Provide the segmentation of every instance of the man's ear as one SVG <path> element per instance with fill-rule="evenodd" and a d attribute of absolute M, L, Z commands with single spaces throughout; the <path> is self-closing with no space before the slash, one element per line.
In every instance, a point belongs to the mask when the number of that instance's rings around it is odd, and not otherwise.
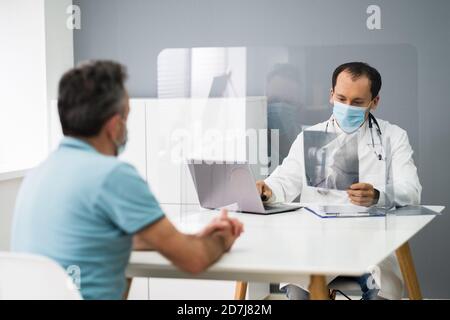
<path fill-rule="evenodd" d="M 380 98 L 379 94 L 378 96 L 376 96 L 373 100 L 372 106 L 370 108 L 371 111 L 375 111 L 377 108 L 379 104 Z"/>
<path fill-rule="evenodd" d="M 334 103 L 333 95 L 334 93 L 333 88 L 330 88 L 330 94 L 329 101 L 332 106 Z"/>

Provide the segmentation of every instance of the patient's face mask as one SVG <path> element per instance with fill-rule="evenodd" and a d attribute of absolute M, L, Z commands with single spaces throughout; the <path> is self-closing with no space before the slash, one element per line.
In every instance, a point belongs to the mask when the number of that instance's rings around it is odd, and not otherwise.
<path fill-rule="evenodd" d="M 334 101 L 333 113 L 334 117 L 338 123 L 340 128 L 346 133 L 350 134 L 358 130 L 364 122 L 366 118 L 366 114 L 369 108 L 370 107 L 358 107 L 349 105 L 336 101 Z"/>
<path fill-rule="evenodd" d="M 125 119 L 124 121 L 123 119 L 124 129 L 123 137 L 118 141 L 114 141 L 114 143 L 116 147 L 116 155 L 118 156 L 122 154 L 125 151 L 126 145 L 128 141 L 128 132 Z"/>

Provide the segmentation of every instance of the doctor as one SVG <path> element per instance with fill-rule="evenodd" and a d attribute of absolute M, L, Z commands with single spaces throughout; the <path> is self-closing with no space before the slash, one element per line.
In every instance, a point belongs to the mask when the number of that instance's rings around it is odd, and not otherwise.
<path fill-rule="evenodd" d="M 364 206 L 383 205 L 387 202 L 399 205 L 420 204 L 421 187 L 413 159 L 413 151 L 410 145 L 406 131 L 395 125 L 374 117 L 372 112 L 376 110 L 380 100 L 379 93 L 382 83 L 380 74 L 376 69 L 363 62 L 350 62 L 337 67 L 332 76 L 332 87 L 330 93 L 330 102 L 333 106 L 333 114 L 329 119 L 310 128 L 312 130 L 328 131 L 341 135 L 356 134 L 358 139 L 359 182 L 352 184 L 347 191 L 333 190 L 322 190 L 307 186 L 305 177 L 303 143 L 303 133 L 300 133 L 292 145 L 289 153 L 280 166 L 264 181 L 257 181 L 257 187 L 262 196 L 270 202 L 291 202 L 300 194 L 302 203 L 354 204 Z M 356 279 L 360 284 L 364 299 L 402 299 L 403 284 L 396 256 L 392 254 L 373 270 L 361 276 Z M 289 299 L 308 299 L 309 276 L 302 283 L 282 285 Z M 391 160 L 390 174 L 394 192 L 386 192 L 385 174 L 386 162 Z M 390 159 L 385 159 L 385 150 L 387 145 L 391 146 Z M 372 281 L 376 282 L 376 286 L 367 286 Z M 332 276 L 327 281 L 333 281 Z"/>

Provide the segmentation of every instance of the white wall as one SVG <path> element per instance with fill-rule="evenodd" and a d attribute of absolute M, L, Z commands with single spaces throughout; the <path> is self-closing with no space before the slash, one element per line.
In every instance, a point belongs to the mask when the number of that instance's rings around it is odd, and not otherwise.
<path fill-rule="evenodd" d="M 0 79 L 0 102 L 0 136 L 10 138 L 0 140 L 0 172 L 30 168 L 46 157 L 48 150 L 48 116 L 47 111 L 50 100 L 56 97 L 57 85 L 62 73 L 73 65 L 73 31 L 66 26 L 67 14 L 67 7 L 72 4 L 72 0 L 1 0 L 0 5 L 0 69 L 3 75 Z"/>
<path fill-rule="evenodd" d="M 21 169 L 33 165 L 46 155 L 46 64 L 44 0 L 21 0 L 9 1 L 0 1 L 0 69 L 2 73 L 0 80 L 0 99 L 1 103 L 0 110 L 0 165 L 0 171 Z"/>
<path fill-rule="evenodd" d="M 7 89 L 0 91 L 0 209 L 0 250 L 9 249 L 10 225 L 16 195 L 22 178 L 10 178 L 16 174 L 10 172 L 20 169 L 27 169 L 46 157 L 48 150 L 48 119 L 49 115 L 48 110 L 49 101 L 57 97 L 57 86 L 61 75 L 73 65 L 73 31 L 66 26 L 67 14 L 67 7 L 72 4 L 72 0 L 0 0 L 0 69 L 4 76 L 0 78 L 0 87 Z"/>
<path fill-rule="evenodd" d="M 46 70 L 47 98 L 46 102 L 47 110 L 51 110 L 51 103 L 57 99 L 58 84 L 61 77 L 65 72 L 74 66 L 73 37 L 73 30 L 69 29 L 66 24 L 68 18 L 67 9 L 72 4 L 72 0 L 45 0 L 45 33 L 46 55 Z M 51 144 L 50 137 L 49 126 L 47 125 L 47 143 L 48 151 L 50 151 L 49 145 Z M 50 112 L 46 110 L 47 123 L 51 124 Z"/>

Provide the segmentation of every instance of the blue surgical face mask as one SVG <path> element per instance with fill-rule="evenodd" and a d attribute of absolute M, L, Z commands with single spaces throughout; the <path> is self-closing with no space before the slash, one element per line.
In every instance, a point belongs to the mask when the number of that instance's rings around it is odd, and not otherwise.
<path fill-rule="evenodd" d="M 367 107 L 357 107 L 341 103 L 342 102 L 334 101 L 333 113 L 334 117 L 338 123 L 340 128 L 346 133 L 352 133 L 359 129 L 364 122 L 366 117 L 366 113 L 369 108 Z"/>
<path fill-rule="evenodd" d="M 116 152 L 117 156 L 121 155 L 125 150 L 127 142 L 128 142 L 128 132 L 125 121 L 124 120 L 125 125 L 124 134 L 120 142 L 115 142 L 116 148 Z"/>

